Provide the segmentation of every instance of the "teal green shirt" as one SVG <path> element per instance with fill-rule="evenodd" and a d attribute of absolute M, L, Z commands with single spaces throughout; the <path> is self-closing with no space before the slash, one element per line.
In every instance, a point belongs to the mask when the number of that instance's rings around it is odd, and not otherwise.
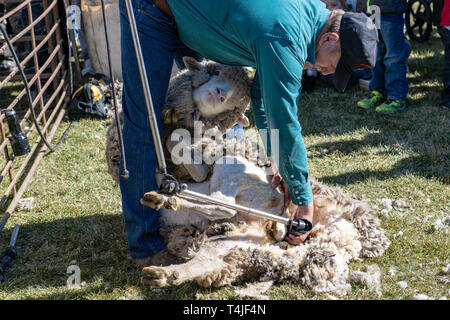
<path fill-rule="evenodd" d="M 250 66 L 257 70 L 252 88 L 252 107 L 258 129 L 278 130 L 279 137 L 278 156 L 278 166 L 280 174 L 287 185 L 293 202 L 298 205 L 307 205 L 313 200 L 309 178 L 306 150 L 301 133 L 301 128 L 298 118 L 298 100 L 301 89 L 302 73 L 305 61 L 315 64 L 315 42 L 330 13 L 320 0 L 168 0 L 168 4 L 174 16 L 181 40 L 188 46 L 207 58 L 224 64 Z M 275 149 L 268 141 L 265 146 L 269 156 Z"/>

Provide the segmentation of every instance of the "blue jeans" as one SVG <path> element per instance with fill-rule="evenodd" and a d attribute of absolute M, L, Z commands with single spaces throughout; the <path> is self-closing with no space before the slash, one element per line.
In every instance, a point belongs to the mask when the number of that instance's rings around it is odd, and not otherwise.
<path fill-rule="evenodd" d="M 376 65 L 372 70 L 372 80 L 369 86 L 370 91 L 376 90 L 383 93 L 391 100 L 405 100 L 409 89 L 408 81 L 406 77 L 407 67 L 407 60 L 412 48 L 404 35 L 404 19 L 402 15 L 397 16 L 381 17 L 380 29 L 378 30 L 379 39 Z"/>
<path fill-rule="evenodd" d="M 155 148 L 149 122 L 142 85 L 125 4 L 124 0 L 119 0 L 121 31 L 121 51 L 123 86 L 123 97 L 122 105 L 124 117 L 123 138 L 129 178 L 126 180 L 120 179 L 120 188 L 122 196 L 122 208 L 130 255 L 134 259 L 145 258 L 162 250 L 167 246 L 159 233 L 159 212 L 140 204 L 140 200 L 145 192 L 158 189 L 155 178 L 155 172 L 158 167 Z M 161 128 L 161 115 L 167 91 L 175 53 L 181 51 L 187 52 L 187 47 L 179 40 L 175 22 L 154 6 L 153 0 L 132 0 L 133 8 L 153 103 L 159 128 Z"/>
<path fill-rule="evenodd" d="M 123 90 L 123 111 L 124 115 L 123 138 L 129 178 L 126 180 L 120 179 L 120 186 L 122 197 L 122 207 L 126 231 L 128 239 L 130 256 L 135 259 L 148 257 L 160 251 L 166 247 L 163 239 L 159 233 L 159 215 L 157 211 L 140 204 L 140 200 L 145 192 L 158 189 L 155 178 L 155 171 L 158 167 L 155 148 L 149 122 L 142 85 L 125 4 L 124 0 L 119 0 L 121 28 L 121 43 Z M 150 88 L 159 129 L 161 126 L 161 115 L 168 87 L 175 51 L 185 46 L 179 40 L 175 22 L 154 6 L 153 0 L 132 0 L 133 8 Z"/>

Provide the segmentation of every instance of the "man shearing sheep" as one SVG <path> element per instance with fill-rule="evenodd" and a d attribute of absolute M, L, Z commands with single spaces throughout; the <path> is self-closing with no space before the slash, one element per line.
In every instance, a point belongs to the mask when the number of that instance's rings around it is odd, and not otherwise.
<path fill-rule="evenodd" d="M 298 98 L 301 91 L 301 79 L 304 66 L 314 66 L 324 74 L 335 73 L 335 86 L 340 91 L 344 91 L 353 70 L 374 66 L 378 39 L 375 27 L 364 14 L 346 13 L 340 10 L 329 11 L 321 1 L 312 0 L 132 0 L 138 30 L 156 115 L 160 127 L 162 110 L 168 86 L 175 51 L 186 46 L 207 58 L 224 64 L 250 66 L 257 69 L 252 88 L 252 107 L 258 129 L 278 130 L 279 138 L 277 171 L 271 181 L 272 187 L 282 186 L 288 199 L 298 206 L 294 218 L 313 219 L 313 200 L 308 171 L 307 155 L 298 118 Z M 138 265 L 151 265 L 167 263 L 169 256 L 163 239 L 158 232 L 159 225 L 157 211 L 140 204 L 140 199 L 145 192 L 157 189 L 155 178 L 156 154 L 150 129 L 140 77 L 124 0 L 120 0 L 122 54 L 124 127 L 123 132 L 128 169 L 130 174 L 129 179 L 120 181 L 122 197 L 123 212 L 131 256 Z M 294 245 L 302 243 L 306 238 L 307 234 L 300 236 L 289 235 L 285 240 Z M 266 152 L 271 155 L 271 142 L 266 142 Z"/>

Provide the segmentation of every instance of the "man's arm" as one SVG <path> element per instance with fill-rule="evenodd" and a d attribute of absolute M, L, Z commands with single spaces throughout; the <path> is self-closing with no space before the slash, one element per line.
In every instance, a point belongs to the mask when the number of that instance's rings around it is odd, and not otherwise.
<path fill-rule="evenodd" d="M 265 112 L 262 98 L 259 78 L 258 71 L 256 71 L 253 82 L 252 86 L 251 95 L 251 103 L 252 109 L 255 119 L 256 124 L 259 130 L 266 130 L 267 134 L 267 139 L 263 140 L 266 154 L 269 158 L 271 155 L 270 138 L 270 134 L 268 126 L 267 119 Z"/>
<path fill-rule="evenodd" d="M 258 81 L 265 112 L 268 129 L 279 129 L 278 164 L 279 171 L 289 190 L 293 203 L 301 206 L 305 206 L 311 203 L 313 198 L 309 178 L 306 150 L 301 133 L 301 128 L 298 118 L 298 99 L 301 88 L 301 76 L 305 57 L 299 57 L 298 52 L 289 41 L 283 39 L 271 37 L 262 37 L 254 41 L 254 49 L 258 73 Z M 272 157 L 275 148 L 272 144 Z"/>

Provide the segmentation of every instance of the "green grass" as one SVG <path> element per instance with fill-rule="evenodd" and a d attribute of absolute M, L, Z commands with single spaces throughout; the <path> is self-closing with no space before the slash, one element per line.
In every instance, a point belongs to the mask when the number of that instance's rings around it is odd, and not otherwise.
<path fill-rule="evenodd" d="M 300 119 L 307 148 L 311 175 L 330 185 L 339 186 L 359 200 L 364 198 L 373 206 L 380 197 L 405 200 L 410 207 L 403 211 L 401 216 L 394 213 L 387 217 L 380 214 L 382 224 L 393 243 L 382 257 L 351 263 L 351 270 L 363 270 L 365 266 L 377 264 L 382 273 L 381 286 L 383 299 L 411 299 L 419 293 L 437 298 L 450 295 L 450 286 L 440 281 L 440 270 L 450 262 L 448 228 L 434 231 L 431 223 L 449 215 L 449 163 L 449 112 L 439 107 L 443 61 L 443 50 L 439 37 L 435 35 L 425 44 L 413 44 L 413 53 L 409 60 L 410 92 L 407 111 L 389 116 L 376 115 L 373 111 L 361 112 L 356 109 L 356 102 L 368 93 L 355 87 L 345 94 L 336 93 L 324 84 L 312 94 L 301 96 Z M 0 299 L 235 299 L 234 287 L 215 289 L 203 289 L 194 284 L 161 290 L 153 290 L 138 283 L 141 274 L 128 257 L 127 243 L 121 211 L 120 192 L 107 174 L 104 156 L 106 128 L 111 120 L 100 121 L 84 120 L 75 124 L 68 137 L 58 152 L 46 155 L 24 197 L 35 197 L 33 211 L 15 211 L 0 237 L 0 246 L 6 247 L 10 232 L 16 222 L 21 225 L 17 246 L 19 257 L 8 272 L 9 281 L 0 285 Z M 274 285 L 268 293 L 271 299 L 328 299 L 328 295 L 315 295 L 299 285 Z M 79 289 L 67 289 L 67 270 L 73 260 L 80 267 L 83 286 Z M 343 299 L 378 299 L 375 293 L 357 284 L 352 284 L 352 290 Z M 247 136 L 256 137 L 255 127 L 247 130 Z M 405 290 L 396 283 L 403 280 L 409 284 Z M 393 276 L 387 271 L 393 267 L 398 272 Z M 57 138 L 68 124 L 62 123 Z M 432 216 L 426 223 L 422 220 L 428 215 Z M 402 236 L 393 238 L 400 231 L 404 232 Z"/>

